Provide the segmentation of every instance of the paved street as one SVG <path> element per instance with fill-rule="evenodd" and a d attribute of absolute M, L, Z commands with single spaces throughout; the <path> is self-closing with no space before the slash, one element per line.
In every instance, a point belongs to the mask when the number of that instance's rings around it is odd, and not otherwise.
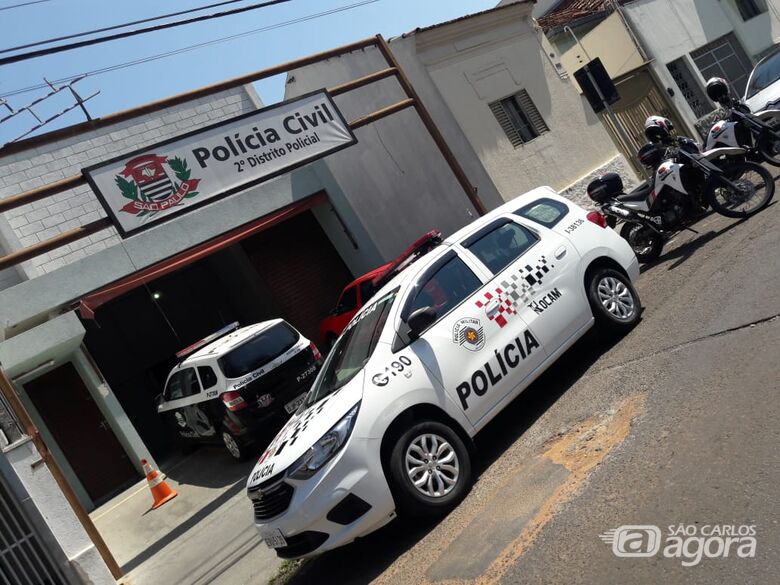
<path fill-rule="evenodd" d="M 771 583 L 780 568 L 780 529 L 777 503 L 780 492 L 777 358 L 780 345 L 780 263 L 777 258 L 779 207 L 777 203 L 745 223 L 711 215 L 695 226 L 700 234 L 684 233 L 669 246 L 660 262 L 643 273 L 638 287 L 646 309 L 643 321 L 628 337 L 611 346 L 593 333 L 570 351 L 553 371 L 546 374 L 498 417 L 477 439 L 479 480 L 465 502 L 444 520 L 425 525 L 396 523 L 352 545 L 304 564 L 290 582 L 296 585 L 330 583 L 581 583 Z M 693 566 L 683 566 L 680 558 L 617 558 L 599 537 L 604 531 L 631 524 L 658 525 L 665 537 L 668 525 L 755 525 L 757 546 L 754 558 L 738 558 L 733 547 L 728 558 L 703 558 Z"/>

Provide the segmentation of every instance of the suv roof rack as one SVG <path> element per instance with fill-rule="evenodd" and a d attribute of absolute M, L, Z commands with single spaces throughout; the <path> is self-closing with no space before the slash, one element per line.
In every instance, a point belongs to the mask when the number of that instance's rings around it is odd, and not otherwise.
<path fill-rule="evenodd" d="M 212 334 L 192 344 L 176 353 L 175 356 L 181 361 L 188 356 L 196 352 L 196 351 L 218 339 L 233 332 L 241 326 L 237 320 Z"/>
<path fill-rule="evenodd" d="M 441 232 L 438 230 L 431 230 L 419 238 L 414 242 L 392 262 L 387 271 L 376 277 L 373 281 L 376 290 L 378 290 L 395 276 L 442 242 Z"/>

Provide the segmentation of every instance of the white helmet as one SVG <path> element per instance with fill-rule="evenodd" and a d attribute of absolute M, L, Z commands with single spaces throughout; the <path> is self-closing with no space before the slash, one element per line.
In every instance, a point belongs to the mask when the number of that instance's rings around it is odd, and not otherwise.
<path fill-rule="evenodd" d="M 669 139 L 674 128 L 672 122 L 668 119 L 661 116 L 649 116 L 645 123 L 645 135 L 649 141 L 654 143 L 663 142 Z"/>

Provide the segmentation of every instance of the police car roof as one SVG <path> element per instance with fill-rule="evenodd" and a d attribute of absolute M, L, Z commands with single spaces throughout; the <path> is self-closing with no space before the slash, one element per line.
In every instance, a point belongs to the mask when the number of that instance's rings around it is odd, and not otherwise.
<path fill-rule="evenodd" d="M 564 202 L 568 205 L 576 205 L 571 201 L 561 196 L 551 187 L 546 186 L 536 188 L 505 203 L 481 217 L 468 224 L 442 241 L 440 245 L 418 260 L 411 266 L 398 274 L 372 296 L 378 299 L 397 287 L 406 288 L 410 283 L 414 282 L 423 271 L 445 253 L 452 245 L 465 240 L 468 236 L 477 231 L 495 219 L 507 213 L 511 213 L 528 204 L 542 197 L 556 199 Z M 365 307 L 371 307 L 370 301 Z"/>
<path fill-rule="evenodd" d="M 209 358 L 220 357 L 224 355 L 234 348 L 253 336 L 270 327 L 283 321 L 282 319 L 275 319 L 258 323 L 240 328 L 206 345 L 184 359 L 178 366 L 179 368 L 193 361 L 209 357 Z"/>

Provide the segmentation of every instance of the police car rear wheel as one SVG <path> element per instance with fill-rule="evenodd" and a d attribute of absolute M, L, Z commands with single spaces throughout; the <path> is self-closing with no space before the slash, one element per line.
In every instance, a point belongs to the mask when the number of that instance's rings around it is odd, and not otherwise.
<path fill-rule="evenodd" d="M 609 268 L 601 268 L 596 271 L 590 279 L 588 286 L 588 296 L 594 316 L 599 324 L 606 329 L 618 332 L 630 329 L 638 323 L 641 313 L 641 303 L 638 295 L 630 281 L 626 276 L 616 270 Z"/>
<path fill-rule="evenodd" d="M 390 460 L 390 477 L 399 512 L 405 515 L 427 515 L 443 513 L 454 507 L 465 495 L 471 483 L 471 468 L 468 450 L 456 432 L 446 425 L 435 421 L 426 421 L 415 425 L 399 437 L 393 449 Z"/>
<path fill-rule="evenodd" d="M 247 454 L 246 448 L 240 444 L 234 436 L 228 430 L 223 430 L 222 435 L 222 440 L 225 447 L 229 453 L 235 460 L 240 461 L 244 459 Z"/>

